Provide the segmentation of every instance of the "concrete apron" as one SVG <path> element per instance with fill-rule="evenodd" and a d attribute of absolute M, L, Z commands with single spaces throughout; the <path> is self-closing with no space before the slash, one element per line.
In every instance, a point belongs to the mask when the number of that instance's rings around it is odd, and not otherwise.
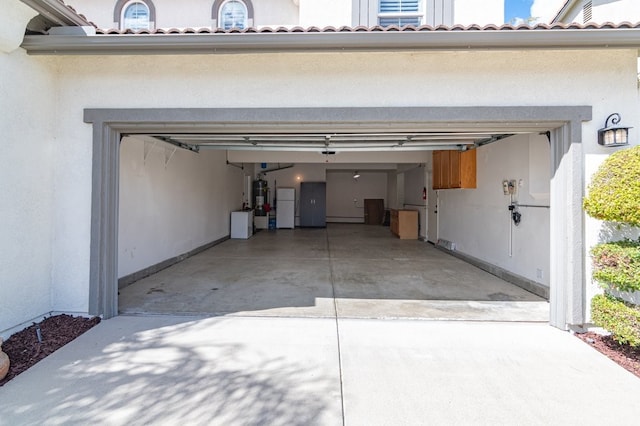
<path fill-rule="evenodd" d="M 0 388 L 0 426 L 19 425 L 344 425 L 632 425 L 638 423 L 637 408 L 640 380 L 569 333 L 539 323 L 522 323 L 348 319 L 139 316 L 121 316 L 103 322 Z"/>
<path fill-rule="evenodd" d="M 549 317 L 549 306 L 547 301 L 420 241 L 400 240 L 391 235 L 388 227 L 360 225 L 331 224 L 325 229 L 306 229 L 262 231 L 247 240 L 228 240 L 206 251 L 120 290 L 119 307 L 121 314 L 159 314 L 209 316 L 247 316 L 368 319 L 372 318 L 401 319 L 547 322 Z"/>

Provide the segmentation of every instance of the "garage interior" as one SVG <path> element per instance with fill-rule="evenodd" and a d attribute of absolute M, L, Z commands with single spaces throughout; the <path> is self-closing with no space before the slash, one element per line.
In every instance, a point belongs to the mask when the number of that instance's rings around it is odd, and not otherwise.
<path fill-rule="evenodd" d="M 434 190 L 434 152 L 477 152 L 477 187 L 491 186 L 500 207 L 469 204 L 472 210 L 455 227 L 494 228 L 482 212 L 486 209 L 501 217 L 500 248 L 515 263 L 527 261 L 512 233 L 521 231 L 512 214 L 519 213 L 525 229 L 533 216 L 545 216 L 548 235 L 549 197 L 549 175 L 544 189 L 540 176 L 504 174 L 499 178 L 485 176 L 492 168 L 487 159 L 501 151 L 528 151 L 529 160 L 550 168 L 548 129 L 539 124 L 512 125 L 499 128 L 443 128 L 409 132 L 384 129 L 299 132 L 294 126 L 280 125 L 276 131 L 241 133 L 233 129 L 215 132 L 153 132 L 124 134 L 120 152 L 119 313 L 128 314 L 231 315 L 332 317 L 353 318 L 405 318 L 516 321 L 549 321 L 548 267 L 539 267 L 530 279 L 514 274 L 491 274 L 471 264 L 475 257 L 457 256 L 456 241 L 449 241 L 437 209 L 452 202 L 447 197 L 467 198 L 478 188 Z M 207 222 L 207 203 L 198 200 L 200 213 L 185 214 L 186 194 L 201 186 L 203 192 L 234 194 L 225 201 L 225 233 L 198 241 L 199 234 L 176 236 L 182 222 Z M 326 182 L 326 228 L 300 227 L 300 182 Z M 189 160 L 210 155 L 209 167 L 228 169 L 227 181 L 182 181 L 170 171 L 184 159 L 183 168 L 194 169 Z M 275 226 L 276 187 L 296 188 L 295 229 L 279 229 Z M 392 210 L 416 211 L 417 235 L 402 240 L 390 232 L 389 217 Z M 230 234 L 230 211 L 253 209 L 255 234 L 248 238 L 227 238 Z M 524 236 L 530 249 L 549 253 L 549 236 L 534 227 Z M 367 224 L 364 202 L 382 199 L 385 221 L 377 225 Z M 258 212 L 252 186 L 257 179 L 266 181 L 268 213 Z M 143 248 L 167 245 L 166 239 L 185 243 L 169 244 L 171 251 L 154 258 L 144 258 Z M 132 215 L 142 202 L 153 206 L 151 215 L 143 209 Z M 165 193 L 169 205 L 156 204 L 159 192 Z M 139 233 L 146 242 L 137 241 Z M 504 269 L 488 267 L 491 272 Z"/>

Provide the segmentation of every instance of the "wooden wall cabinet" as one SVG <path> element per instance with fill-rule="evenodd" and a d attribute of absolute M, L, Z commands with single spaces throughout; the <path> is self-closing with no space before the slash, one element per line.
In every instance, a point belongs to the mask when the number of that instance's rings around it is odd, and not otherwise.
<path fill-rule="evenodd" d="M 390 214 L 390 228 L 392 233 L 402 239 L 418 239 L 418 211 L 414 210 L 401 210 L 391 209 Z"/>
<path fill-rule="evenodd" d="M 476 149 L 462 152 L 460 151 L 449 151 L 443 150 L 433 151 L 432 182 L 433 189 L 472 188 L 476 188 Z"/>

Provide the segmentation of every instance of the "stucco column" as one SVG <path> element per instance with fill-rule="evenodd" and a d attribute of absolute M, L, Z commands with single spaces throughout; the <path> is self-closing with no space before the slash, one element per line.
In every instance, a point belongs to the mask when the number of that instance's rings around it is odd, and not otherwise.
<path fill-rule="evenodd" d="M 9 53 L 18 48 L 23 40 L 26 26 L 33 17 L 37 15 L 37 12 L 20 1 L 12 1 L 2 0 L 0 2 L 2 13 L 0 19 L 0 52 Z"/>
<path fill-rule="evenodd" d="M 583 227 L 582 201 L 583 189 L 583 153 L 581 141 L 572 140 L 582 132 L 572 130 L 571 126 L 582 125 L 578 123 L 568 123 L 552 132 L 551 143 L 552 176 L 550 188 L 551 195 L 550 230 L 551 234 L 550 261 L 551 267 L 550 324 L 559 328 L 567 329 L 569 325 L 580 325 L 584 323 L 584 278 L 583 274 L 584 252 L 582 243 Z"/>
<path fill-rule="evenodd" d="M 117 315 L 118 311 L 117 283 L 118 235 L 118 218 L 119 156 L 120 134 L 105 123 L 99 122 L 94 122 L 93 131 L 93 181 L 91 234 L 90 275 L 91 282 L 89 300 L 89 313 L 93 315 L 101 315 L 105 318 L 110 318 Z"/>

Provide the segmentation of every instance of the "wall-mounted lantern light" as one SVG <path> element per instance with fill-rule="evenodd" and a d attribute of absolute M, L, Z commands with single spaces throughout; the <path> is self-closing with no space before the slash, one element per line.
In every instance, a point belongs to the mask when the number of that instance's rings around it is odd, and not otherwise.
<path fill-rule="evenodd" d="M 617 126 L 621 119 L 620 115 L 617 113 L 613 113 L 605 120 L 605 127 L 598 130 L 598 144 L 608 147 L 611 147 L 629 145 L 628 135 L 630 127 Z"/>

